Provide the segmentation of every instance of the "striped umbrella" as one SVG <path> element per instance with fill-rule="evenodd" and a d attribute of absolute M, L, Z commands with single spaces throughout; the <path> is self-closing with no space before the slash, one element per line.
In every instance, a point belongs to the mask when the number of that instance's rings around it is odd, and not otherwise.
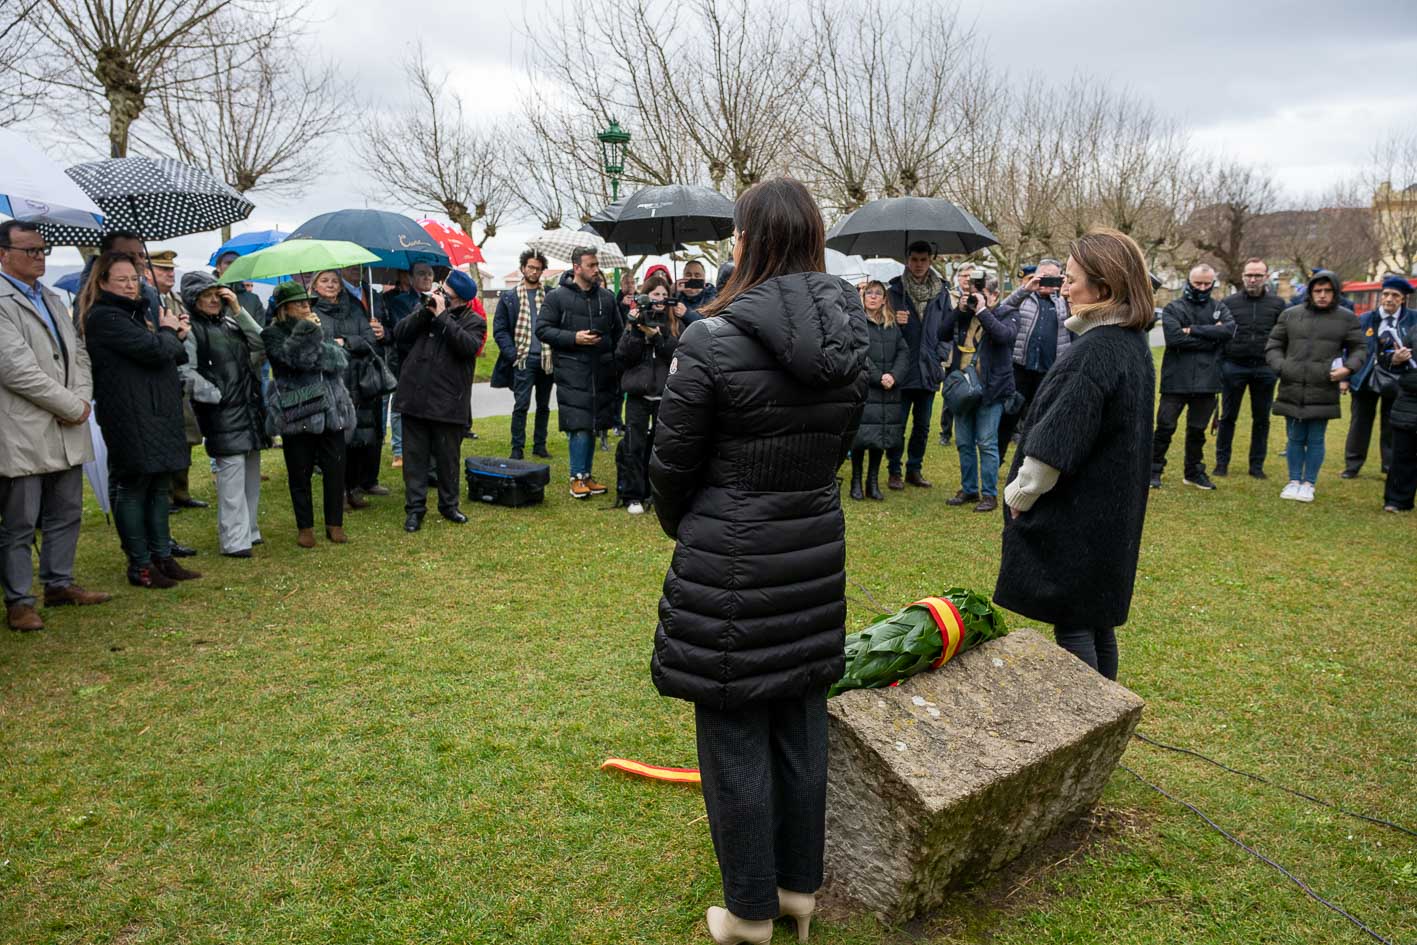
<path fill-rule="evenodd" d="M 619 247 L 594 233 L 562 228 L 543 232 L 527 242 L 529 247 L 560 261 L 570 261 L 572 252 L 577 248 L 588 247 L 596 250 L 600 265 L 604 268 L 628 268 L 628 262 Z"/>

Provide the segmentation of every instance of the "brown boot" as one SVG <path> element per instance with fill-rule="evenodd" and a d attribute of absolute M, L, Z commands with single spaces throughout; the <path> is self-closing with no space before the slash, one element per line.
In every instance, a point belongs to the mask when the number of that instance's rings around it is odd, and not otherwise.
<path fill-rule="evenodd" d="M 999 505 L 995 496 L 984 496 L 978 504 L 974 508 L 975 512 L 985 513 L 995 511 Z"/>
<path fill-rule="evenodd" d="M 922 488 L 931 488 L 933 484 L 924 479 L 919 471 L 906 471 L 905 482 L 910 485 Z"/>
<path fill-rule="evenodd" d="M 45 587 L 44 604 L 45 608 L 67 605 L 96 605 L 106 603 L 112 599 L 112 594 L 101 592 L 89 591 L 76 584 L 61 587 L 49 586 Z"/>
<path fill-rule="evenodd" d="M 314 548 L 316 543 L 312 528 L 302 528 L 298 530 L 297 543 L 299 547 L 306 548 Z"/>
<path fill-rule="evenodd" d="M 129 566 L 127 574 L 128 581 L 132 586 L 144 587 L 152 589 L 169 589 L 177 586 L 177 581 L 166 576 L 152 564 L 143 566 Z"/>
<path fill-rule="evenodd" d="M 946 505 L 954 507 L 960 506 L 972 502 L 978 502 L 980 498 L 979 493 L 968 493 L 961 489 L 952 497 L 946 500 Z"/>
<path fill-rule="evenodd" d="M 342 526 L 326 526 L 326 532 L 327 538 L 331 543 L 342 544 L 347 543 L 347 536 Z"/>
<path fill-rule="evenodd" d="M 12 604 L 7 607 L 7 620 L 9 627 L 13 630 L 21 632 L 32 632 L 44 629 L 44 623 L 34 606 L 27 604 Z"/>
<path fill-rule="evenodd" d="M 888 478 L 888 488 L 892 490 L 903 490 L 905 487 L 904 481 L 899 474 L 890 474 Z"/>
<path fill-rule="evenodd" d="M 198 579 L 203 575 L 185 568 L 176 562 L 176 558 L 168 557 L 166 558 L 154 558 L 152 563 L 155 570 L 159 571 L 165 576 L 175 581 L 185 581 Z"/>

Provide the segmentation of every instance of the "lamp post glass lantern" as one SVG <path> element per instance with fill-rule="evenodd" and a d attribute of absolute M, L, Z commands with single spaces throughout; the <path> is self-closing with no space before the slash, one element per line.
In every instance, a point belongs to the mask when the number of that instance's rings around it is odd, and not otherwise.
<path fill-rule="evenodd" d="M 598 133 L 597 137 L 601 145 L 604 170 L 610 181 L 612 193 L 612 203 L 618 200 L 618 192 L 620 177 L 624 170 L 625 155 L 632 136 L 618 125 L 618 120 L 612 119 L 608 127 L 603 131 Z M 620 287 L 621 273 L 617 267 L 613 273 L 615 288 L 618 293 Z"/>

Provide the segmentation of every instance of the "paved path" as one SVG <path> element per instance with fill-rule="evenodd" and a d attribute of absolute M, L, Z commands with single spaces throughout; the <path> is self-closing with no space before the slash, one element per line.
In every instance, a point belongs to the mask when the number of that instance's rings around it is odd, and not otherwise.
<path fill-rule="evenodd" d="M 473 418 L 480 418 L 510 416 L 514 406 L 514 395 L 510 389 L 494 389 L 486 382 L 473 384 L 471 404 Z M 551 409 L 556 410 L 556 398 L 553 390 L 551 401 Z M 532 408 L 534 412 L 535 401 L 533 396 Z"/>

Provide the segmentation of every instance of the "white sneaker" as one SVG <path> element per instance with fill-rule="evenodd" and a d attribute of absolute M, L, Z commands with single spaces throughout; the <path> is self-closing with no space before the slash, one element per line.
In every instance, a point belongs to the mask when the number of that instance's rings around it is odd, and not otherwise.
<path fill-rule="evenodd" d="M 1293 500 L 1298 500 L 1301 486 L 1301 482 L 1290 480 L 1280 494 L 1280 499 Z"/>
<path fill-rule="evenodd" d="M 1311 483 L 1301 483 L 1296 498 L 1302 502 L 1313 502 L 1315 497 L 1315 486 Z"/>
<path fill-rule="evenodd" d="M 627 509 L 628 514 L 635 515 L 643 514 L 645 510 L 643 504 L 638 501 L 633 501 L 628 504 Z"/>

